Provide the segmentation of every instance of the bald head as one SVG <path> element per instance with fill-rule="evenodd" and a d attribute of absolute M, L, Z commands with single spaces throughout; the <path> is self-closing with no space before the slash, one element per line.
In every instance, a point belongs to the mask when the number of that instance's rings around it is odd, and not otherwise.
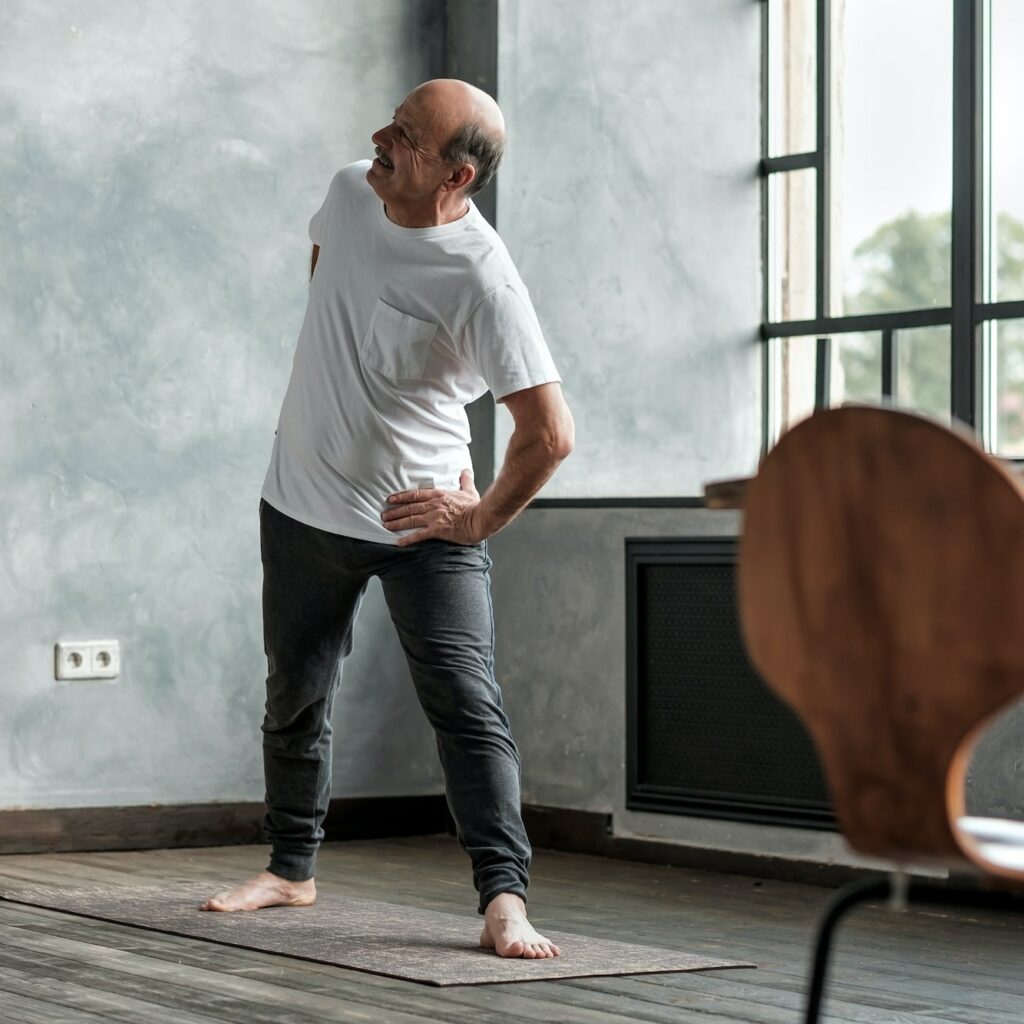
<path fill-rule="evenodd" d="M 476 194 L 488 183 L 495 173 L 503 155 L 506 135 L 504 119 L 496 101 L 481 89 L 459 79 L 435 79 L 420 85 L 407 97 L 406 102 L 413 102 L 435 124 L 436 138 L 448 140 L 441 148 L 440 156 L 447 164 L 470 163 L 476 171 L 475 178 L 465 191 L 467 195 Z"/>
<path fill-rule="evenodd" d="M 504 119 L 496 102 L 489 94 L 469 83 L 456 79 L 435 79 L 422 84 L 410 93 L 410 98 L 415 97 L 432 109 L 445 112 L 460 126 L 469 122 L 499 139 L 504 139 L 505 131 Z"/>

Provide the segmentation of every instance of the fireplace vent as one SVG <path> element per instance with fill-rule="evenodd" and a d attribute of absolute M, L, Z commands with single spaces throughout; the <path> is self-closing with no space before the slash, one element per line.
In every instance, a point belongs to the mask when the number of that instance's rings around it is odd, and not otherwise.
<path fill-rule="evenodd" d="M 835 829 L 835 820 L 817 754 L 801 721 L 762 681 L 746 656 L 739 625 L 735 581 L 738 540 L 732 536 L 627 540 L 627 808 L 819 829 Z"/>

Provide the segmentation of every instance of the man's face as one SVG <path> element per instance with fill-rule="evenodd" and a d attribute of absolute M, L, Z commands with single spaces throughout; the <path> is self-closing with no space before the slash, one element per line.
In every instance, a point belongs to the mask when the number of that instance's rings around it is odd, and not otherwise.
<path fill-rule="evenodd" d="M 420 90 L 414 90 L 396 110 L 393 121 L 372 135 L 377 155 L 366 178 L 383 201 L 403 205 L 429 201 L 451 172 L 451 167 L 440 159 L 439 151 L 451 133 L 445 111 L 437 109 Z"/>

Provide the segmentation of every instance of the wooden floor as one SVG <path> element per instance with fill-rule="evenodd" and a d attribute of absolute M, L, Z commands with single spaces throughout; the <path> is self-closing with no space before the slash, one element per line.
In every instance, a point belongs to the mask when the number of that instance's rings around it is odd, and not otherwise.
<path fill-rule="evenodd" d="M 115 1021 L 146 1024 L 369 1022 L 550 1022 L 554 1024 L 609 1024 L 627 1021 L 720 1024 L 771 1024 L 800 1021 L 813 924 L 830 891 L 807 886 L 540 851 L 535 860 L 531 904 L 538 925 L 756 962 L 758 970 L 585 979 L 442 989 L 0 902 L 0 1021 L 27 1024 Z M 1024 917 L 924 910 L 898 913 L 871 906 L 855 912 L 840 933 L 825 1019 L 873 1024 L 1011 1024 L 1024 1021 Z M 467 928 L 477 927 L 474 898 L 463 856 L 450 838 L 433 838 L 330 844 L 320 853 L 319 889 L 467 914 Z M 0 881 L 29 880 L 41 884 L 153 883 L 206 879 L 231 881 L 264 866 L 263 846 L 218 849 L 0 857 Z"/>

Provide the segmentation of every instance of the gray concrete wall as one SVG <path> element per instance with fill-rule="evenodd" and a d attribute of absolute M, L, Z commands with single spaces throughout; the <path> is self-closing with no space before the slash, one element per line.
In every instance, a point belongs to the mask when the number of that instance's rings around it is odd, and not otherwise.
<path fill-rule="evenodd" d="M 761 316 L 760 211 L 756 169 L 760 149 L 759 4 L 743 0 L 644 0 L 595 0 L 584 8 L 570 0 L 504 0 L 500 9 L 499 94 L 510 130 L 510 149 L 498 186 L 497 223 L 531 291 L 577 420 L 577 449 L 541 496 L 576 498 L 700 493 L 704 480 L 752 472 L 760 444 L 760 350 L 754 336 Z M 736 518 L 709 511 L 547 508 L 528 511 L 493 541 L 499 671 L 524 761 L 524 799 L 538 804 L 613 813 L 616 833 L 687 841 L 709 847 L 830 861 L 853 861 L 838 836 L 625 810 L 625 630 L 624 537 L 731 533 Z M 982 743 L 974 764 L 968 798 L 974 811 L 1024 816 L 1024 708 L 1004 716 Z M 499 450 L 510 429 L 508 416 L 498 409 Z"/>
<path fill-rule="evenodd" d="M 510 148 L 498 186 L 497 223 L 533 295 L 577 422 L 577 448 L 541 496 L 578 498 L 700 493 L 704 480 L 752 472 L 760 446 L 760 206 L 757 167 L 760 150 L 759 5 L 745 0 L 708 3 L 703 0 L 596 0 L 585 8 L 568 0 L 505 0 L 500 9 L 499 94 L 509 127 Z M 524 761 L 524 799 L 539 804 L 612 812 L 621 833 L 639 820 L 625 812 L 625 629 L 623 540 L 626 536 L 732 532 L 734 517 L 704 510 L 549 509 L 528 511 L 492 542 L 499 670 Z M 650 815 L 640 831 L 678 833 L 699 820 Z M 508 417 L 499 409 L 498 438 L 509 432 Z"/>
<path fill-rule="evenodd" d="M 1024 701 L 1019 701 L 998 715 L 981 733 L 971 762 L 967 780 L 967 809 L 972 814 L 1014 818 L 1024 820 Z"/>
<path fill-rule="evenodd" d="M 625 537 L 735 536 L 737 513 L 690 509 L 557 509 L 529 510 L 490 542 L 497 634 L 496 661 L 524 764 L 524 800 L 533 803 L 606 812 L 624 809 L 625 773 L 626 674 Z"/>
<path fill-rule="evenodd" d="M 570 498 L 701 494 L 704 480 L 750 473 L 755 467 L 761 438 L 761 350 L 756 337 L 761 316 L 759 159 L 760 149 L 760 5 L 743 0 L 649 0 L 643 4 L 598 0 L 582 9 L 568 0 L 505 2 L 501 7 L 498 92 L 509 125 L 510 149 L 498 188 L 497 223 L 534 297 L 577 421 L 577 448 L 541 496 Z M 492 541 L 500 675 L 524 765 L 524 799 L 530 803 L 613 813 L 616 833 L 683 840 L 709 846 L 832 859 L 841 856 L 841 844 L 832 836 L 625 810 L 625 617 L 624 540 L 627 536 L 728 535 L 736 530 L 735 515 L 697 510 L 585 509 L 549 508 L 528 511 Z M 507 438 L 510 421 L 499 409 L 498 436 Z"/>
<path fill-rule="evenodd" d="M 370 153 L 369 137 L 410 87 L 444 69 L 444 0 L 275 3 L 140 3 L 8 0 L 0 14 L 0 469 L 4 484 L 0 521 L 0 808 L 260 799 L 263 793 L 259 744 L 263 675 L 257 504 L 305 301 L 309 248 L 305 227 L 337 167 Z M 374 590 L 365 608 L 336 713 L 336 792 L 341 795 L 437 792 L 440 785 L 432 738 L 422 722 L 386 614 Z M 121 640 L 124 667 L 117 683 L 58 683 L 53 674 L 53 642 L 96 637 Z"/>
<path fill-rule="evenodd" d="M 750 0 L 589 0 L 503 0 L 499 24 L 499 95 L 509 128 L 509 151 L 498 183 L 497 224 L 534 298 L 578 424 L 577 451 L 542 492 L 547 498 L 698 494 L 706 478 L 747 474 L 754 468 L 761 440 L 760 251 L 760 4 Z M 508 436 L 510 420 L 499 415 L 499 445 Z"/>
<path fill-rule="evenodd" d="M 442 0 L 362 0 L 342 5 L 250 3 L 242 19 L 229 4 L 14 3 L 0 13 L 0 135 L 0 468 L 5 484 L 0 552 L 0 808 L 260 799 L 259 732 L 264 664 L 260 631 L 257 499 L 305 299 L 308 218 L 337 166 L 368 154 L 368 137 L 410 86 L 444 69 Z M 498 224 L 534 294 L 580 425 L 580 448 L 546 492 L 550 495 L 697 493 L 704 479 L 750 471 L 759 441 L 759 311 L 757 3 L 747 0 L 595 0 L 584 19 L 573 0 L 502 0 L 500 91 L 513 139 L 500 181 Z M 624 536 L 731 532 L 735 517 L 702 511 L 531 510 L 493 541 L 500 672 L 524 761 L 524 798 L 535 803 L 614 812 L 618 832 L 834 860 L 830 836 L 624 811 Z M 335 794 L 378 795 L 439 792 L 440 772 L 377 586 L 370 587 L 336 709 Z M 982 808 L 1021 812 L 1021 713 L 1003 720 L 977 761 L 974 786 Z M 54 682 L 52 643 L 96 636 L 120 638 L 125 665 L 117 684 Z"/>
<path fill-rule="evenodd" d="M 529 510 L 491 541 L 497 633 L 497 664 L 515 737 L 522 753 L 525 802 L 612 814 L 615 834 L 678 841 L 707 848 L 805 859 L 811 862 L 859 863 L 836 834 L 626 810 L 626 752 L 625 537 L 734 536 L 738 527 L 738 513 L 695 509 L 549 509 Z"/>
<path fill-rule="evenodd" d="M 527 803 L 613 814 L 615 834 L 678 841 L 707 848 L 841 864 L 871 863 L 851 853 L 837 834 L 626 810 L 626 680 L 625 537 L 734 536 L 740 525 L 738 513 L 697 509 L 530 509 L 491 541 L 497 632 L 497 664 L 514 733 L 523 757 L 523 795 Z M 968 785 L 968 807 L 974 813 L 1024 818 L 1024 705 L 1003 714 L 979 742 Z"/>

